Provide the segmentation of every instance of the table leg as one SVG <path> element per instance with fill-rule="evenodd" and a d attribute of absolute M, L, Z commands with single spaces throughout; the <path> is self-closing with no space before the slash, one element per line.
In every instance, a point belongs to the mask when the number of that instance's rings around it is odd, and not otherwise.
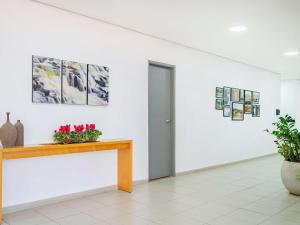
<path fill-rule="evenodd" d="M 130 142 L 129 146 L 128 144 L 128 149 L 118 149 L 118 189 L 121 190 L 131 193 L 132 191 L 132 142 Z"/>
<path fill-rule="evenodd" d="M 0 150 L 0 224 L 2 224 L 2 176 L 3 178 L 2 169 L 3 153 L 2 149 L 0 149 Z"/>

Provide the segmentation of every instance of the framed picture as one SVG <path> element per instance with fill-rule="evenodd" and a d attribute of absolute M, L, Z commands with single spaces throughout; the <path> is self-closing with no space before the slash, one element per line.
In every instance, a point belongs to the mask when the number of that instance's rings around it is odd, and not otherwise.
<path fill-rule="evenodd" d="M 245 102 L 249 102 L 250 103 L 251 102 L 252 104 L 252 91 L 246 90 L 244 91 L 245 95 L 244 93 Z"/>
<path fill-rule="evenodd" d="M 244 119 L 244 104 L 240 102 L 232 102 L 232 120 L 235 121 L 243 121 Z"/>
<path fill-rule="evenodd" d="M 216 91 L 215 96 L 217 98 L 223 98 L 223 88 L 219 87 L 216 87 Z"/>
<path fill-rule="evenodd" d="M 240 89 L 236 88 L 231 88 L 231 101 L 234 102 L 240 101 Z"/>
<path fill-rule="evenodd" d="M 243 89 L 240 89 L 240 100 L 238 101 L 243 102 L 245 101 L 245 94 L 244 96 L 245 93 Z"/>
<path fill-rule="evenodd" d="M 223 93 L 224 105 L 230 105 L 231 93 L 231 88 L 229 87 L 223 87 Z"/>
<path fill-rule="evenodd" d="M 88 105 L 99 106 L 104 106 L 108 105 L 109 101 L 109 68 L 105 66 L 102 66 L 90 64 L 88 66 Z"/>
<path fill-rule="evenodd" d="M 215 109 L 218 110 L 223 110 L 223 99 L 216 99 L 215 104 Z"/>
<path fill-rule="evenodd" d="M 252 100 L 253 104 L 259 104 L 260 98 L 260 93 L 258 92 L 253 91 L 252 94 Z"/>
<path fill-rule="evenodd" d="M 255 117 L 260 117 L 260 105 L 253 105 L 252 110 L 252 116 Z"/>
<path fill-rule="evenodd" d="M 87 64 L 80 63 L 76 62 L 63 60 L 62 67 L 62 103 L 64 104 L 68 104 L 83 105 L 87 104 Z"/>
<path fill-rule="evenodd" d="M 47 57 L 33 55 L 32 58 L 32 103 L 42 103 L 59 104 L 61 101 L 61 60 Z"/>
<path fill-rule="evenodd" d="M 229 105 L 224 105 L 223 108 L 223 117 L 230 117 L 231 115 L 231 106 Z"/>
<path fill-rule="evenodd" d="M 244 105 L 244 113 L 247 114 L 252 114 L 252 104 L 249 102 L 245 102 Z"/>

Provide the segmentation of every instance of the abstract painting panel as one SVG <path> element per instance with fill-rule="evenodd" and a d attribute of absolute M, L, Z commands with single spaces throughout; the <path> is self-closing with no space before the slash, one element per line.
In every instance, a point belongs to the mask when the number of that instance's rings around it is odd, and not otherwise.
<path fill-rule="evenodd" d="M 46 103 L 59 104 L 61 101 L 61 60 L 57 59 L 39 56 L 32 56 L 32 101 L 35 103 Z"/>
<path fill-rule="evenodd" d="M 80 63 L 71 61 L 63 61 L 62 66 L 62 103 L 67 104 L 75 104 L 82 105 L 87 103 L 87 64 Z"/>
<path fill-rule="evenodd" d="M 233 102 L 232 105 L 232 120 L 236 121 L 240 121 L 244 120 L 244 104 L 242 103 L 237 102 Z"/>
<path fill-rule="evenodd" d="M 109 69 L 108 67 L 89 64 L 88 67 L 88 105 L 94 105 L 99 106 L 108 105 L 109 101 Z"/>

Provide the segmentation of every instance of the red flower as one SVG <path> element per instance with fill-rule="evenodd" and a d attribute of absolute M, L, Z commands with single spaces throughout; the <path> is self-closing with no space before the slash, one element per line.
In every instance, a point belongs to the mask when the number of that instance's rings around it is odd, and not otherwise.
<path fill-rule="evenodd" d="M 71 130 L 70 127 L 70 125 L 66 125 L 64 126 L 60 126 L 59 131 L 60 132 L 69 134 Z"/>
<path fill-rule="evenodd" d="M 90 124 L 89 128 L 90 126 L 90 130 L 95 130 L 95 124 Z"/>
<path fill-rule="evenodd" d="M 84 126 L 82 125 L 76 125 L 78 126 L 74 125 L 74 128 L 76 132 L 82 132 L 84 130 Z"/>
<path fill-rule="evenodd" d="M 71 129 L 70 130 L 70 125 L 66 125 L 65 127 L 65 131 L 66 133 L 70 133 Z"/>
<path fill-rule="evenodd" d="M 95 130 L 95 124 L 86 124 L 86 130 Z"/>

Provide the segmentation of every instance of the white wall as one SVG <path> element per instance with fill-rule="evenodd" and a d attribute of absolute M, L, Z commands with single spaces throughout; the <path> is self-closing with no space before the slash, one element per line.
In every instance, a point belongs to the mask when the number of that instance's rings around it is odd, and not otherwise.
<path fill-rule="evenodd" d="M 296 119 L 296 123 L 297 127 L 300 127 L 300 105 L 298 104 L 299 100 L 300 92 L 300 80 L 298 79 L 290 79 L 288 80 L 282 80 L 281 85 L 281 115 L 289 114 L 290 115 L 294 118 Z"/>
<path fill-rule="evenodd" d="M 0 95 L 1 100 L 0 110 L 1 122 L 5 122 L 5 111 L 11 111 L 13 120 L 21 119 L 26 127 L 26 144 L 33 144 L 51 141 L 52 131 L 60 124 L 94 122 L 104 133 L 103 138 L 129 138 L 134 140 L 134 180 L 147 179 L 148 175 L 147 118 L 147 80 L 148 60 L 156 61 L 176 65 L 176 170 L 179 172 L 253 157 L 275 152 L 271 137 L 263 132 L 275 119 L 275 108 L 279 108 L 280 81 L 277 75 L 238 63 L 155 39 L 123 29 L 26 0 L 8 0 L 2 2 L 0 10 L 0 51 L 1 72 Z M 114 152 L 94 153 L 5 161 L 3 166 L 4 172 L 4 206 L 8 206 L 96 188 L 116 184 L 116 161 Z M 111 99 L 109 107 L 98 107 L 31 104 L 31 58 L 32 54 L 109 66 L 111 71 Z M 222 118 L 222 112 L 214 110 L 214 97 L 215 87 L 224 85 L 253 90 L 261 91 L 261 118 L 246 116 L 244 122 L 234 122 L 227 118 Z"/>

